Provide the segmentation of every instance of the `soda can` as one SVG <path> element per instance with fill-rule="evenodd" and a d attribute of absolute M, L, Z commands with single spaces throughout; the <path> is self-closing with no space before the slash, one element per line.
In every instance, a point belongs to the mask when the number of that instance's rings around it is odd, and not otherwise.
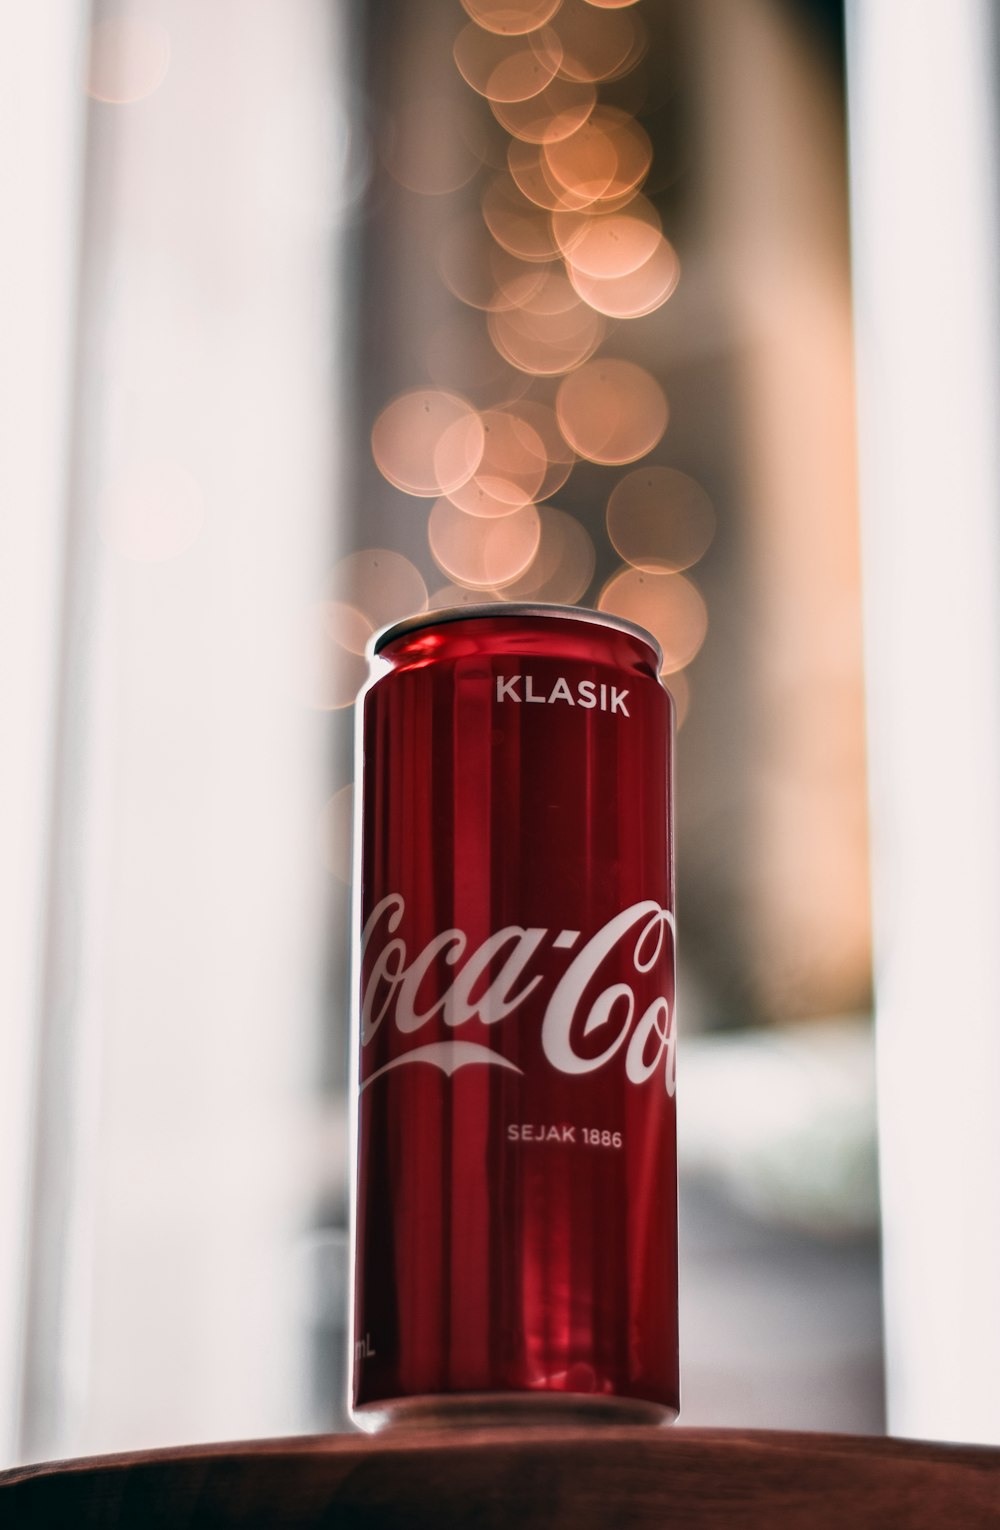
<path fill-rule="evenodd" d="M 659 679 L 661 652 L 652 636 L 629 622 L 581 608 L 494 604 L 421 614 L 386 629 L 372 643 L 373 673 L 358 702 L 358 805 L 355 852 L 354 1113 L 352 1417 L 366 1430 L 391 1422 L 484 1422 L 531 1413 L 553 1419 L 669 1422 L 679 1408 L 678 1348 L 671 700 Z"/>

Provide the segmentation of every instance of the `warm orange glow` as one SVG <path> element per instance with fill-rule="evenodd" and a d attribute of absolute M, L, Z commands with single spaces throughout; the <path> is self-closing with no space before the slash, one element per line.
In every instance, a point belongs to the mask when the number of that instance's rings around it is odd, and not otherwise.
<path fill-rule="evenodd" d="M 448 496 L 453 504 L 472 515 L 488 517 L 509 515 L 513 511 L 533 502 L 544 480 L 548 464 L 544 445 L 539 435 L 525 419 L 504 411 L 485 411 L 482 416 L 485 442 L 482 458 L 476 473 L 470 481 Z"/>
<path fill-rule="evenodd" d="M 675 469 L 653 465 L 635 470 L 624 477 L 612 492 L 607 505 L 607 529 L 612 544 L 624 560 L 640 570 L 659 572 L 676 572 L 691 566 L 705 553 L 715 532 L 715 516 L 709 497 L 694 479 Z"/>
<path fill-rule="evenodd" d="M 631 6 L 637 3 L 637 0 L 586 0 L 587 3 L 596 8 L 609 10 L 614 9 L 623 9 Z"/>
<path fill-rule="evenodd" d="M 568 209 L 581 210 L 593 205 L 597 198 L 584 196 L 559 185 L 548 170 L 541 146 L 514 138 L 509 145 L 507 160 L 510 177 L 519 192 L 534 208 L 552 212 Z M 550 225 L 546 219 L 543 223 L 550 259 L 562 253 Z"/>
<path fill-rule="evenodd" d="M 611 318 L 628 319 L 645 316 L 661 306 L 675 291 L 680 275 L 680 266 L 675 252 L 667 240 L 660 235 L 652 254 L 643 264 L 625 273 L 607 278 L 599 278 L 580 269 L 575 255 L 567 259 L 567 272 L 575 291 L 595 310 Z"/>
<path fill-rule="evenodd" d="M 558 10 L 563 0 L 521 0 L 521 4 L 509 0 L 461 0 L 463 7 L 473 20 L 486 30 L 503 35 L 520 35 L 534 31 L 548 21 Z"/>
<path fill-rule="evenodd" d="M 661 225 L 659 214 L 647 198 L 635 194 L 621 211 L 606 213 L 597 208 L 589 212 L 555 211 L 552 217 L 553 234 L 562 254 L 578 273 L 601 279 L 621 277 L 641 267 L 656 251 L 661 239 Z"/>
<path fill-rule="evenodd" d="M 425 609 L 427 600 L 426 586 L 420 572 L 411 561 L 400 553 L 382 548 L 371 548 L 354 553 L 340 561 L 329 573 L 326 590 L 334 600 L 352 608 L 366 626 L 367 630 L 356 624 L 352 626 L 343 618 L 340 622 L 337 639 L 349 649 L 360 654 L 370 633 L 389 623 Z"/>
<path fill-rule="evenodd" d="M 604 129 L 596 113 L 570 137 L 543 145 L 544 161 L 559 187 L 591 202 L 614 190 L 613 183 L 618 170 L 618 152 L 610 136 Z"/>
<path fill-rule="evenodd" d="M 608 213 L 616 211 L 630 203 L 636 193 L 631 189 L 617 196 L 598 196 L 561 185 L 551 173 L 544 155 L 544 146 L 513 139 L 509 145 L 507 159 L 510 176 L 518 189 L 528 201 L 549 212 Z M 548 227 L 548 245 L 553 254 L 562 254 L 556 234 Z"/>
<path fill-rule="evenodd" d="M 483 452 L 483 430 L 478 414 L 464 398 L 443 391 L 415 390 L 399 396 L 381 412 L 372 430 L 372 452 L 378 468 L 393 485 L 412 495 L 430 497 L 453 491 L 472 477 Z"/>
<path fill-rule="evenodd" d="M 539 206 L 527 198 L 509 175 L 499 175 L 485 190 L 482 200 L 483 217 L 493 237 L 509 253 L 524 261 L 549 261 L 558 256 L 559 251 L 553 237 L 549 219 Z"/>
<path fill-rule="evenodd" d="M 544 274 L 538 263 L 520 260 L 496 242 L 480 217 L 473 215 L 452 226 L 445 234 L 441 242 L 438 259 L 440 273 L 445 284 L 454 295 L 467 305 L 485 310 L 515 307 L 531 295 L 541 283 Z"/>
<path fill-rule="evenodd" d="M 503 599 L 573 604 L 582 598 L 591 582 L 595 566 L 595 552 L 592 540 L 583 526 L 571 515 L 553 506 L 544 505 L 539 507 L 541 530 L 539 546 L 528 568 L 520 577 L 502 590 Z"/>
<path fill-rule="evenodd" d="M 537 144 L 556 141 L 569 136 L 584 124 L 596 105 L 597 93 L 594 84 L 556 78 L 535 96 L 523 102 L 509 103 L 491 103 L 496 120 L 515 138 Z"/>
<path fill-rule="evenodd" d="M 499 352 L 517 369 L 540 376 L 556 376 L 570 371 L 591 357 L 605 335 L 605 320 L 577 298 L 575 305 L 557 312 L 535 312 L 529 303 L 520 309 L 489 315 L 489 333 Z"/>
<path fill-rule="evenodd" d="M 556 75 L 562 61 L 562 48 L 558 38 L 550 27 L 545 26 L 526 37 L 506 37 L 486 31 L 471 21 L 457 35 L 453 51 L 456 64 L 465 81 L 480 95 L 497 102 L 519 102 L 538 94 Z"/>
<path fill-rule="evenodd" d="M 579 455 L 595 462 L 612 465 L 633 461 L 649 452 L 662 437 L 667 424 L 668 410 L 666 398 L 658 383 L 647 371 L 632 362 L 599 357 L 563 379 L 557 394 L 556 409 L 560 427 L 566 439 Z"/>
<path fill-rule="evenodd" d="M 535 506 L 525 506 L 506 516 L 491 519 L 469 515 L 444 498 L 433 505 L 429 521 L 428 536 L 431 552 L 439 566 L 449 578 L 463 585 L 481 588 L 498 587 L 512 582 L 526 569 L 537 549 L 540 538 L 540 518 Z"/>
<path fill-rule="evenodd" d="M 584 0 L 565 0 L 553 28 L 558 34 L 563 53 L 559 72 L 566 78 L 581 81 L 606 81 L 638 61 L 645 48 L 645 31 L 637 15 L 621 13 L 624 8 L 614 7 L 596 9 Z"/>
<path fill-rule="evenodd" d="M 565 484 L 577 459 L 575 453 L 562 436 L 554 409 L 538 400 L 524 398 L 508 406 L 508 412 L 531 426 L 541 440 L 547 461 L 546 471 L 542 482 L 534 497 L 536 502 L 548 499 Z"/>
<path fill-rule="evenodd" d="M 387 125 L 381 146 L 381 158 L 392 178 L 407 189 L 426 195 L 446 195 L 467 184 L 482 167 L 483 157 L 468 134 L 456 131 L 457 111 L 454 103 L 445 98 L 405 96 L 397 108 L 397 113 Z"/>
<path fill-rule="evenodd" d="M 205 519 L 204 496 L 198 483 L 186 469 L 172 461 L 155 459 L 135 462 L 121 472 L 100 494 L 98 504 L 100 529 L 105 542 L 119 555 L 130 561 L 152 563 L 167 561 L 185 552 L 199 538 Z"/>
<path fill-rule="evenodd" d="M 367 674 L 367 664 L 361 653 L 372 628 L 364 614 L 350 605 L 337 601 L 327 601 L 311 605 L 304 615 L 300 664 L 297 677 L 299 690 L 305 702 L 316 710 L 333 710 L 352 705 Z"/>
<path fill-rule="evenodd" d="M 707 612 L 703 598 L 693 583 L 685 575 L 649 573 L 628 567 L 613 575 L 598 597 L 598 607 L 638 623 L 652 633 L 662 645 L 664 657 L 661 673 L 668 675 L 686 666 L 701 648 L 707 631 Z"/>
<path fill-rule="evenodd" d="M 112 104 L 129 104 L 148 97 L 161 85 L 168 71 L 171 55 L 170 39 L 164 27 L 154 20 L 135 17 L 116 17 L 101 22 L 92 29 L 87 70 L 87 92 L 93 99 Z"/>
<path fill-rule="evenodd" d="M 328 800 L 321 814 L 319 828 L 322 859 L 328 870 L 342 882 L 348 885 L 352 882 L 353 859 L 353 825 L 354 787 L 349 784 L 338 791 Z"/>
<path fill-rule="evenodd" d="M 652 160 L 652 146 L 647 133 L 629 114 L 615 107 L 598 106 L 584 125 L 569 137 L 543 146 L 543 154 L 550 173 L 558 185 L 581 196 L 593 198 L 615 198 L 637 189 L 647 174 Z"/>

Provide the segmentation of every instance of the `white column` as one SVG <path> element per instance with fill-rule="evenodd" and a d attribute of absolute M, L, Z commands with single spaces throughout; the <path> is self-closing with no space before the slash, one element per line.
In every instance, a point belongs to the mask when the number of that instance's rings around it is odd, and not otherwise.
<path fill-rule="evenodd" d="M 49 5 L 4 6 L 0 30 L 0 193 L 4 232 L 0 244 L 0 837 L 0 1462 L 7 1463 L 15 1451 L 30 1169 L 31 1095 L 46 898 L 61 606 L 82 157 L 86 103 L 81 86 L 89 6 L 85 0 L 66 0 L 56 15 Z"/>
<path fill-rule="evenodd" d="M 143 0 L 101 15 L 89 113 L 79 343 L 45 957 L 21 1450 L 29 1458 L 307 1428 L 302 1239 L 340 1144 L 333 1128 L 321 1162 L 312 1067 L 331 978 L 319 820 L 329 792 L 330 720 L 303 705 L 299 632 L 338 551 L 344 205 L 351 133 L 340 6 L 313 0 L 290 6 L 271 0 Z"/>
<path fill-rule="evenodd" d="M 996 9 L 985 0 L 853 0 L 848 9 L 850 138 L 854 239 L 876 963 L 880 1139 L 889 1428 L 899 1434 L 1000 1443 L 1000 1108 L 1000 477 L 997 444 L 1000 433 L 1000 246 L 997 235 Z"/>

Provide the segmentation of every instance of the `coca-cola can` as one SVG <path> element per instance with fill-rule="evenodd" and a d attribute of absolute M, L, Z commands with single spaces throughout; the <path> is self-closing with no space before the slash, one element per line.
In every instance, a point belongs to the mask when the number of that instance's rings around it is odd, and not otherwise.
<path fill-rule="evenodd" d="M 352 1416 L 366 1430 L 401 1421 L 484 1421 L 522 1415 L 669 1422 L 679 1407 L 671 699 L 659 679 L 661 652 L 652 636 L 629 622 L 580 608 L 496 604 L 423 614 L 383 630 L 372 644 L 372 676 L 359 699 L 355 1002 Z"/>

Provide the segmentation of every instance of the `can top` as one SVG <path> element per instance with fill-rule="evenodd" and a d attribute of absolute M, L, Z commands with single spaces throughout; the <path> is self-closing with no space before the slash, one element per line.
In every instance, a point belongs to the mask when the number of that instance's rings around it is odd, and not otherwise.
<path fill-rule="evenodd" d="M 622 617 L 585 607 L 540 603 L 492 602 L 475 605 L 450 607 L 418 613 L 393 623 L 379 631 L 371 642 L 371 654 L 378 654 L 388 645 L 401 637 L 426 628 L 459 621 L 482 619 L 511 618 L 571 619 L 609 628 L 628 634 L 644 643 L 654 654 L 657 674 L 664 663 L 661 644 L 644 628 Z"/>

